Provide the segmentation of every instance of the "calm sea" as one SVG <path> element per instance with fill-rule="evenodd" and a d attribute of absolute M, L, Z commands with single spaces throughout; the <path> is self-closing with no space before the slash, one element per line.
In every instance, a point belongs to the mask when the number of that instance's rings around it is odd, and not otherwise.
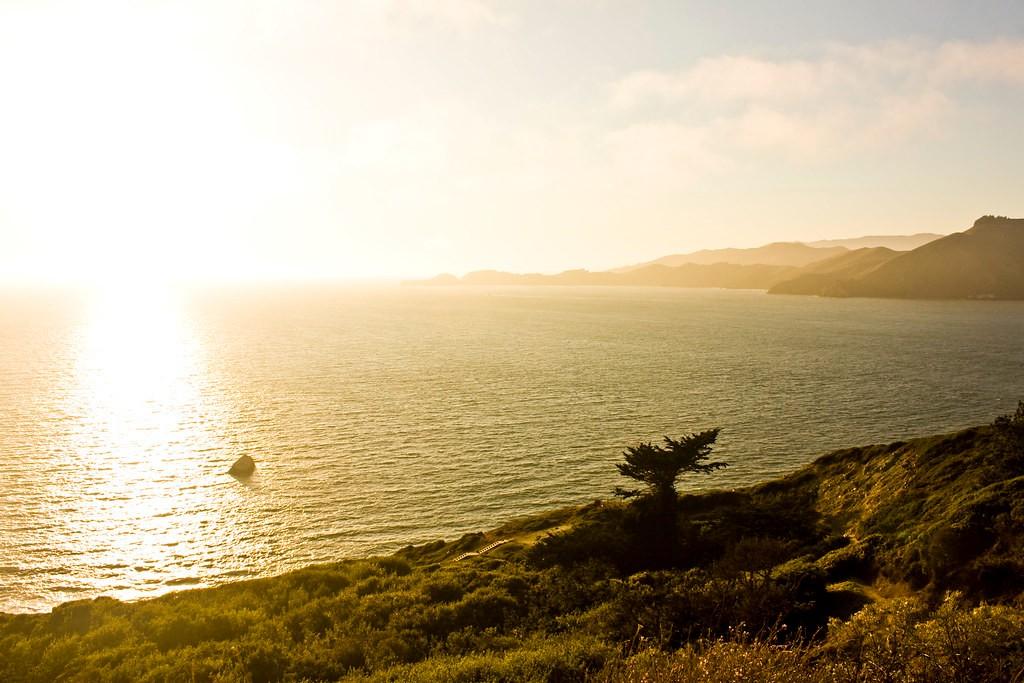
<path fill-rule="evenodd" d="M 627 444 L 722 425 L 719 454 L 733 466 L 708 478 L 689 481 L 691 487 L 741 487 L 791 470 L 830 449 L 939 432 L 989 421 L 1024 398 L 1024 303 L 851 300 L 769 296 L 760 292 L 641 288 L 522 288 L 452 289 L 319 287 L 205 291 L 185 294 L 133 290 L 87 295 L 10 291 L 0 294 L 0 612 L 39 611 L 65 600 L 105 595 L 133 599 L 185 587 L 278 573 L 304 564 L 394 550 L 406 544 L 486 529 L 514 516 L 607 496 L 619 479 L 613 465 Z M 246 483 L 225 474 L 242 453 L 254 457 L 259 471 Z"/>

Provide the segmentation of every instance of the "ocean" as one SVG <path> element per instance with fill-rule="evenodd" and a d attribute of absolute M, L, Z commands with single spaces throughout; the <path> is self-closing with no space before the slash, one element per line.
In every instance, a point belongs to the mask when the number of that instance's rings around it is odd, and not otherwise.
<path fill-rule="evenodd" d="M 94 293 L 8 289 L 0 292 L 0 612 L 44 611 L 63 601 L 107 595 L 125 600 L 275 573 L 313 563 L 394 551 L 401 546 L 491 528 L 512 517 L 605 497 L 621 482 L 614 466 L 626 446 L 717 426 L 723 427 L 715 452 L 730 468 L 682 482 L 685 489 L 733 488 L 787 473 L 830 449 L 903 439 L 989 422 L 1024 398 L 1024 302 L 910 301 L 771 296 L 762 292 L 647 288 L 436 288 L 320 285 L 169 291 L 130 287 Z M 238 481 L 226 471 L 244 453 L 256 460 L 256 475 Z"/>

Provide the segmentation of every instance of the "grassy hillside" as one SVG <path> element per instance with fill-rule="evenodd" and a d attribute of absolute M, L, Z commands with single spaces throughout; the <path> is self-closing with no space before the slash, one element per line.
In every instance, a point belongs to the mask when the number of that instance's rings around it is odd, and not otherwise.
<path fill-rule="evenodd" d="M 851 291 L 858 296 L 917 298 L 977 298 L 1024 299 L 1024 219 L 986 216 L 977 220 L 971 229 L 936 240 L 892 260 L 866 276 L 857 280 Z"/>
<path fill-rule="evenodd" d="M 0 681 L 658 681 L 1007 681 L 1024 672 L 1024 409 L 993 424 L 943 436 L 836 451 L 781 479 L 740 490 L 688 495 L 678 499 L 676 534 L 667 540 L 644 503 L 601 502 L 514 521 L 496 530 L 404 549 L 392 556 L 318 566 L 278 576 L 125 604 L 108 598 L 62 604 L 49 614 L 0 616 Z"/>
<path fill-rule="evenodd" d="M 791 279 L 779 283 L 769 289 L 770 294 L 814 294 L 824 296 L 855 296 L 916 299 L 948 298 L 1024 299 L 1024 220 L 986 216 L 977 220 L 972 228 L 927 243 L 911 251 L 902 253 L 881 249 L 862 249 L 809 266 Z"/>

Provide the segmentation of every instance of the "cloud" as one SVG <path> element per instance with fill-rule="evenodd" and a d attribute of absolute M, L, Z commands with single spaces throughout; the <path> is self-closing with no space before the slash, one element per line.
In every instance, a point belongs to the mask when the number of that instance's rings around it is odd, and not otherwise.
<path fill-rule="evenodd" d="M 818 162 L 886 149 L 914 135 L 939 135 L 941 122 L 950 115 L 951 105 L 948 99 L 935 91 L 905 95 L 891 95 L 869 104 L 838 103 L 808 111 L 792 111 L 758 106 L 747 109 L 737 116 L 723 119 L 716 124 L 722 146 L 740 152 L 778 154 L 795 161 Z"/>
<path fill-rule="evenodd" d="M 657 122 L 637 123 L 612 131 L 605 137 L 603 146 L 611 165 L 609 171 L 620 178 L 622 182 L 637 182 L 650 186 L 676 186 L 690 182 L 697 176 L 729 170 L 732 164 L 728 157 L 715 148 L 716 131 L 710 126 L 697 126 L 663 121 Z"/>
<path fill-rule="evenodd" d="M 936 56 L 932 71 L 932 76 L 941 82 L 988 82 L 1019 86 L 1024 85 L 1024 41 L 1001 40 L 983 44 L 959 42 L 947 43 L 941 46 Z"/>
<path fill-rule="evenodd" d="M 827 47 L 816 60 L 773 60 L 741 55 L 730 55 L 701 59 L 691 66 L 677 71 L 639 71 L 628 75 L 612 86 L 611 101 L 619 109 L 631 109 L 654 103 L 693 102 L 707 104 L 755 102 L 804 102 L 824 97 L 850 97 L 889 91 L 897 87 L 924 88 L 947 88 L 970 83 L 1024 85 L 1024 41 L 999 40 L 986 43 L 953 42 L 932 46 L 898 43 L 860 46 L 834 45 Z"/>
<path fill-rule="evenodd" d="M 684 69 L 672 71 L 640 71 L 629 74 L 612 85 L 608 101 L 613 112 L 630 120 L 624 131 L 635 131 L 642 124 L 648 130 L 665 130 L 665 151 L 649 140 L 635 141 L 642 154 L 659 154 L 661 159 L 671 158 L 680 140 L 700 140 L 700 153 L 689 156 L 703 160 L 708 169 L 725 166 L 720 157 L 772 155 L 798 161 L 823 161 L 885 149 L 915 137 L 939 136 L 969 102 L 965 89 L 991 86 L 1024 87 L 1024 41 L 999 40 L 981 43 L 951 42 L 930 46 L 907 42 L 863 45 L 829 45 L 815 59 L 767 59 L 744 55 L 726 55 L 702 59 Z M 619 144 L 631 135 L 611 134 Z"/>
<path fill-rule="evenodd" d="M 652 101 L 675 102 L 689 99 L 716 102 L 758 99 L 778 100 L 809 97 L 849 77 L 830 62 L 815 63 L 804 61 L 774 62 L 742 56 L 724 56 L 700 60 L 694 66 L 678 72 L 641 71 L 629 75 L 613 86 L 612 99 L 614 105 L 620 108 L 633 108 Z"/>

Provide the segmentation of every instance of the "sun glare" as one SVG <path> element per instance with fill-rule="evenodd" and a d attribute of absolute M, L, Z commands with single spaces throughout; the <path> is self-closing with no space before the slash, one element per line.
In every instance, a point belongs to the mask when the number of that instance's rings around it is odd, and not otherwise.
<path fill-rule="evenodd" d="M 170 289 L 141 286 L 136 283 L 127 286 L 94 290 L 87 326 L 84 330 L 78 369 L 80 383 L 93 406 L 95 417 L 109 421 L 108 427 L 117 432 L 149 433 L 149 440 L 166 440 L 179 425 L 179 416 L 173 412 L 154 408 L 195 403 L 199 398 L 190 377 L 196 372 L 195 342 L 188 338 L 182 325 L 179 305 Z"/>
<path fill-rule="evenodd" d="M 63 407 L 75 424 L 65 448 L 78 464 L 67 472 L 65 484 L 105 493 L 81 501 L 74 513 L 94 537 L 104 539 L 89 562 L 95 566 L 123 567 L 124 576 L 111 578 L 108 593 L 129 599 L 142 594 L 129 586 L 155 567 L 165 572 L 173 552 L 209 542 L 204 532 L 205 514 L 194 515 L 190 524 L 182 524 L 173 513 L 183 506 L 206 511 L 212 504 L 204 470 L 187 467 L 190 458 L 216 444 L 216 411 L 206 404 L 201 387 L 202 369 L 200 346 L 188 321 L 180 297 L 168 288 L 137 286 L 94 290 L 80 330 L 74 380 Z"/>

